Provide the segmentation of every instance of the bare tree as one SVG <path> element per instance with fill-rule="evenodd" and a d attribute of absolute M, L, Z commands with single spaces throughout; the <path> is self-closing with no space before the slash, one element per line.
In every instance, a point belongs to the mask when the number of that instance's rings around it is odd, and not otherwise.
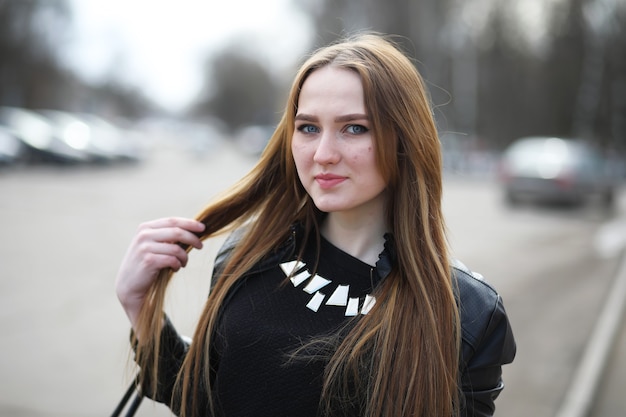
<path fill-rule="evenodd" d="M 53 101 L 60 87 L 66 85 L 68 78 L 60 66 L 54 53 L 54 46 L 63 35 L 62 29 L 70 18 L 70 12 L 64 0 L 39 1 L 35 0 L 1 0 L 0 5 L 0 104 L 9 104 L 27 106 L 36 106 L 43 102 Z"/>
<path fill-rule="evenodd" d="M 576 134 L 585 137 L 594 136 L 594 126 L 598 118 L 601 107 L 604 79 L 608 75 L 606 65 L 608 60 L 607 53 L 608 44 L 613 34 L 619 30 L 618 17 L 618 2 L 611 0 L 593 0 L 582 5 L 583 39 L 581 71 L 580 81 L 575 103 L 574 113 L 573 130 Z"/>
<path fill-rule="evenodd" d="M 246 52 L 245 47 L 230 45 L 209 60 L 206 71 L 206 88 L 193 111 L 196 116 L 212 115 L 219 118 L 233 131 L 246 125 L 253 124 L 270 124 L 275 123 L 278 112 L 277 96 L 279 90 L 269 71 L 251 54 Z"/>
<path fill-rule="evenodd" d="M 365 29 L 400 35 L 400 39 L 431 87 L 441 129 L 462 132 L 482 138 L 494 147 L 501 148 L 517 137 L 529 134 L 581 135 L 604 142 L 620 143 L 626 141 L 626 53 L 626 3 L 620 0 L 573 0 L 534 3 L 534 19 L 528 19 L 530 3 L 517 0 L 503 2 L 496 0 L 346 0 L 318 2 L 311 0 L 294 0 L 312 14 L 318 26 L 317 44 L 331 40 L 343 34 Z"/>

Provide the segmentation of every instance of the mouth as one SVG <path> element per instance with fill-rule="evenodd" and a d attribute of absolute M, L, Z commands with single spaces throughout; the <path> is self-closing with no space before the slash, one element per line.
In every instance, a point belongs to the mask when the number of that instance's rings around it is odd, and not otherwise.
<path fill-rule="evenodd" d="M 314 177 L 319 186 L 323 189 L 328 189 L 333 187 L 341 183 L 346 180 L 346 177 L 336 175 L 332 174 L 319 174 Z"/>

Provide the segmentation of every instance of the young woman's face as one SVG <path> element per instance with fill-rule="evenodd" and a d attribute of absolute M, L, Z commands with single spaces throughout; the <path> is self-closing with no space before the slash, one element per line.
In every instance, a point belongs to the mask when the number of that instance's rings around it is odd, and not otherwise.
<path fill-rule="evenodd" d="M 303 84 L 299 98 L 291 147 L 300 181 L 319 209 L 324 212 L 337 212 L 378 216 L 383 215 L 385 182 L 376 162 L 374 139 L 370 130 L 370 120 L 365 107 L 363 88 L 359 75 L 352 71 L 331 66 L 327 66 L 314 71 Z"/>

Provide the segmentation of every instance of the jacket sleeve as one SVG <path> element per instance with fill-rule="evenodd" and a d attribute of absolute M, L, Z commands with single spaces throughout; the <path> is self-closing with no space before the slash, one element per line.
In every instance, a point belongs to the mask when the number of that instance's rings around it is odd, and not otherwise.
<path fill-rule="evenodd" d="M 143 380 L 143 384 L 141 388 L 143 395 L 155 401 L 166 404 L 174 413 L 178 414 L 179 406 L 177 402 L 172 403 L 175 382 L 189 347 L 189 341 L 179 335 L 174 326 L 166 315 L 164 315 L 164 325 L 161 333 L 160 350 L 158 369 L 157 389 L 154 396 L 151 381 L 150 369 L 140 369 L 141 375 Z"/>
<path fill-rule="evenodd" d="M 179 335 L 169 317 L 164 314 L 164 324 L 162 330 L 160 343 L 161 349 L 158 366 L 158 387 L 154 396 L 150 385 L 151 377 L 148 370 L 140 370 L 144 382 L 141 388 L 143 395 L 155 401 L 166 404 L 177 416 L 180 409 L 180 404 L 173 395 L 175 382 L 180 371 L 190 345 L 191 341 Z M 223 269 L 225 264 L 244 231 L 239 229 L 228 237 L 216 255 L 210 286 L 211 290 L 215 285 L 217 278 Z M 198 405 L 206 411 L 207 403 Z"/>
<path fill-rule="evenodd" d="M 484 417 L 493 416 L 495 411 L 495 401 L 504 387 L 502 376 L 502 365 L 513 362 L 516 351 L 516 346 L 511 327 L 500 296 L 492 297 L 491 309 L 478 315 L 481 319 L 473 323 L 474 327 L 480 320 L 483 331 L 473 333 L 473 337 L 463 338 L 461 372 L 462 408 L 461 417 Z"/>

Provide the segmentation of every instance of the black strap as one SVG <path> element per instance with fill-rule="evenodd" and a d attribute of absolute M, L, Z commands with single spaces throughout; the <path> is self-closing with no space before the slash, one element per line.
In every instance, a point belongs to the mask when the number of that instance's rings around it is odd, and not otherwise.
<path fill-rule="evenodd" d="M 143 399 L 143 395 L 137 387 L 137 382 L 138 381 L 134 380 L 126 391 L 122 398 L 113 412 L 112 417 L 119 417 L 124 409 L 124 408 L 133 394 L 135 395 L 124 417 L 130 417 L 134 416 L 141 403 Z"/>

